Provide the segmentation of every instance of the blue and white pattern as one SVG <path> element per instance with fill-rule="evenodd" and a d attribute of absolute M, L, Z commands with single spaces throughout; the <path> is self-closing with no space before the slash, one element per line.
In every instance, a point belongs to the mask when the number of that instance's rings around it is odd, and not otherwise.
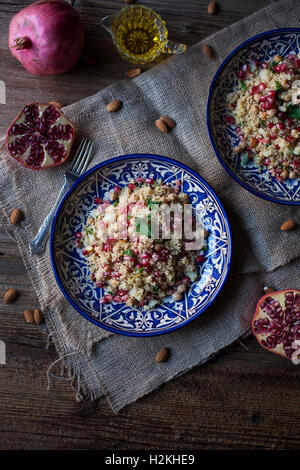
<path fill-rule="evenodd" d="M 216 195 L 203 179 L 189 168 L 173 160 L 163 157 L 151 155 L 132 155 L 115 158 L 96 166 L 76 181 L 66 195 L 59 208 L 53 223 L 50 246 L 52 264 L 57 281 L 64 295 L 78 312 L 97 325 L 116 333 L 137 336 L 147 336 L 169 332 L 186 324 L 198 316 L 211 304 L 221 289 L 228 273 L 231 257 L 231 235 L 228 219 Z M 95 207 L 94 197 L 102 197 L 116 185 L 124 187 L 133 179 L 139 177 L 161 178 L 166 183 L 174 184 L 177 179 L 183 180 L 182 190 L 188 194 L 196 216 L 202 221 L 204 228 L 209 231 L 208 246 L 204 263 L 199 266 L 199 279 L 190 286 L 183 300 L 175 301 L 171 298 L 167 298 L 159 305 L 148 311 L 138 308 L 129 307 L 124 304 L 99 304 L 104 292 L 103 288 L 96 288 L 90 278 L 90 273 L 86 260 L 75 246 L 75 233 L 81 230 L 90 211 Z"/>
<path fill-rule="evenodd" d="M 270 175 L 266 169 L 258 169 L 251 160 L 246 164 L 242 164 L 240 156 L 233 153 L 233 147 L 238 144 L 238 138 L 233 126 L 225 123 L 222 118 L 227 113 L 226 106 L 226 98 L 238 83 L 237 72 L 246 63 L 251 64 L 254 60 L 267 61 L 277 54 L 284 56 L 294 52 L 298 54 L 300 50 L 300 29 L 291 28 L 266 32 L 250 39 L 242 44 L 229 55 L 220 67 L 215 76 L 210 89 L 207 107 L 207 124 L 210 138 L 216 154 L 222 164 L 233 178 L 252 193 L 271 201 L 284 204 L 300 205 L 300 179 L 288 180 L 280 182 Z"/>

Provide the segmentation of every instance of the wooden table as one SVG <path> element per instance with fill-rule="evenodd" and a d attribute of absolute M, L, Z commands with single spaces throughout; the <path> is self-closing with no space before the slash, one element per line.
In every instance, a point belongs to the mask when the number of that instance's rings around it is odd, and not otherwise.
<path fill-rule="evenodd" d="M 74 392 L 67 381 L 56 381 L 54 387 L 48 393 L 46 374 L 47 368 L 57 357 L 54 347 L 46 350 L 46 338 L 37 327 L 25 324 L 22 310 L 37 307 L 37 302 L 16 244 L 6 233 L 9 226 L 0 213 L 0 293 L 2 297 L 6 289 L 15 286 L 23 293 L 16 303 L 6 306 L 0 303 L 0 337 L 7 345 L 7 366 L 0 365 L 0 449 L 192 449 L 296 449 L 300 447 L 300 427 L 298 417 L 299 373 L 297 368 L 283 359 L 264 351 L 252 337 L 237 343 L 206 364 L 163 386 L 158 390 L 124 409 L 116 417 L 104 400 L 76 402 Z M 99 18 L 118 10 L 123 4 L 123 0 L 77 0 L 76 5 L 86 26 L 88 47 L 96 57 L 97 65 L 92 66 L 82 62 L 72 71 L 61 76 L 37 78 L 28 74 L 13 58 L 6 47 L 8 26 L 11 16 L 31 2 L 1 0 L 0 5 L 0 78 L 7 84 L 7 105 L 0 105 L 0 128 L 1 134 L 24 104 L 31 101 L 47 102 L 53 100 L 68 104 L 93 93 L 115 81 L 124 79 L 124 72 L 129 66 L 117 54 L 107 33 L 99 27 Z M 219 14 L 212 16 L 207 15 L 207 0 L 155 0 L 142 2 L 156 9 L 167 21 L 170 37 L 190 45 L 267 5 L 269 0 L 219 0 Z"/>

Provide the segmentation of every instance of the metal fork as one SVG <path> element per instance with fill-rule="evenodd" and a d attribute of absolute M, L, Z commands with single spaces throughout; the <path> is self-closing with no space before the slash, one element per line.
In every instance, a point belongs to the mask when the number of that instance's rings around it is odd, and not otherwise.
<path fill-rule="evenodd" d="M 44 253 L 52 222 L 57 209 L 65 193 L 71 185 L 86 169 L 90 161 L 93 144 L 87 138 L 83 138 L 75 155 L 71 165 L 64 175 L 65 179 L 65 182 L 59 194 L 55 204 L 51 211 L 45 219 L 36 236 L 29 245 L 30 250 L 32 254 L 39 254 Z"/>

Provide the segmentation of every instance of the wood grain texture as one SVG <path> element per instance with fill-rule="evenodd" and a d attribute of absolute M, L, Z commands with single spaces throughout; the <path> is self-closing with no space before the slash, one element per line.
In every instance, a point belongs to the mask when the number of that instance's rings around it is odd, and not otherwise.
<path fill-rule="evenodd" d="M 0 215 L 0 297 L 10 287 L 17 287 L 22 294 L 14 304 L 6 305 L 0 300 L 0 339 L 7 344 L 7 365 L 0 365 L 0 449 L 171 449 L 298 449 L 300 445 L 300 426 L 298 418 L 299 388 L 300 377 L 297 368 L 285 360 L 263 350 L 252 337 L 235 345 L 206 364 L 163 386 L 158 390 L 124 409 L 116 417 L 104 400 L 75 402 L 75 394 L 68 381 L 57 380 L 48 392 L 46 370 L 57 357 L 53 346 L 46 350 L 46 336 L 39 327 L 25 323 L 23 309 L 34 309 L 38 304 L 15 243 L 6 233 L 12 226 Z M 7 106 L 0 105 L 0 132 L 4 131 L 23 105 L 31 101 L 59 101 L 67 105 L 93 93 L 115 81 L 124 79 L 124 73 L 130 66 L 119 57 L 113 47 L 109 35 L 99 27 L 99 18 L 117 10 L 125 3 L 120 0 L 76 0 L 75 4 L 83 19 L 87 31 L 86 48 L 94 54 L 97 64 L 92 66 L 82 62 L 72 71 L 61 76 L 38 78 L 30 75 L 10 55 L 6 47 L 8 26 L 11 16 L 30 1 L 0 1 L 0 78 L 7 83 Z M 207 15 L 207 0 L 184 0 L 163 1 L 155 0 L 142 2 L 154 8 L 166 19 L 170 38 L 190 45 L 267 5 L 269 1 L 219 0 L 218 15 Z"/>

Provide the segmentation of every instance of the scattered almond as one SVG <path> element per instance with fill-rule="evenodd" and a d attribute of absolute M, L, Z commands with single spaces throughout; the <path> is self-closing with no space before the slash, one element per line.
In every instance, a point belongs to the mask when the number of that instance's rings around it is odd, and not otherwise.
<path fill-rule="evenodd" d="M 34 315 L 32 311 L 30 310 L 25 310 L 24 313 L 24 315 L 26 322 L 31 324 L 34 323 Z"/>
<path fill-rule="evenodd" d="M 9 304 L 15 301 L 19 295 L 19 294 L 18 290 L 14 289 L 10 289 L 6 291 L 4 295 L 4 302 L 5 304 Z"/>
<path fill-rule="evenodd" d="M 55 106 L 59 108 L 62 108 L 63 106 L 63 104 L 57 101 L 52 101 L 48 104 L 53 104 Z"/>
<path fill-rule="evenodd" d="M 120 100 L 112 100 L 106 107 L 107 111 L 110 112 L 116 112 L 120 109 L 122 105 L 122 101 Z"/>
<path fill-rule="evenodd" d="M 275 291 L 275 289 L 273 289 L 273 288 L 269 286 L 265 286 L 263 289 L 264 293 L 267 294 Z"/>
<path fill-rule="evenodd" d="M 155 122 L 156 127 L 162 132 L 165 133 L 169 132 L 168 131 L 168 129 L 166 125 L 161 119 L 157 119 Z"/>
<path fill-rule="evenodd" d="M 213 58 L 214 54 L 214 51 L 210 45 L 206 44 L 205 43 L 202 47 L 203 54 L 208 58 L 210 59 Z"/>
<path fill-rule="evenodd" d="M 15 208 L 11 214 L 10 218 L 11 224 L 16 225 L 24 218 L 23 212 L 20 209 L 16 208 L 16 210 Z"/>
<path fill-rule="evenodd" d="M 295 221 L 293 220 L 288 220 L 282 224 L 281 227 L 281 231 L 287 231 L 292 230 L 295 226 Z"/>
<path fill-rule="evenodd" d="M 166 347 L 163 347 L 158 353 L 156 357 L 156 363 L 163 363 L 167 361 L 169 359 L 171 351 L 170 348 Z"/>
<path fill-rule="evenodd" d="M 161 120 L 168 126 L 166 127 L 173 128 L 177 125 L 176 124 L 170 117 L 166 116 L 161 116 L 160 119 Z"/>
<path fill-rule="evenodd" d="M 41 309 L 35 309 L 33 313 L 35 323 L 38 325 L 39 325 L 43 323 L 44 323 L 44 317 L 41 311 L 39 310 Z"/>
<path fill-rule="evenodd" d="M 142 68 L 134 68 L 132 69 L 131 69 L 125 72 L 125 75 L 129 78 L 134 78 L 141 74 L 142 72 Z"/>
<path fill-rule="evenodd" d="M 212 15 L 216 13 L 217 5 L 215 1 L 211 1 L 210 3 L 209 1 L 208 8 L 208 14 L 211 14 Z"/>

